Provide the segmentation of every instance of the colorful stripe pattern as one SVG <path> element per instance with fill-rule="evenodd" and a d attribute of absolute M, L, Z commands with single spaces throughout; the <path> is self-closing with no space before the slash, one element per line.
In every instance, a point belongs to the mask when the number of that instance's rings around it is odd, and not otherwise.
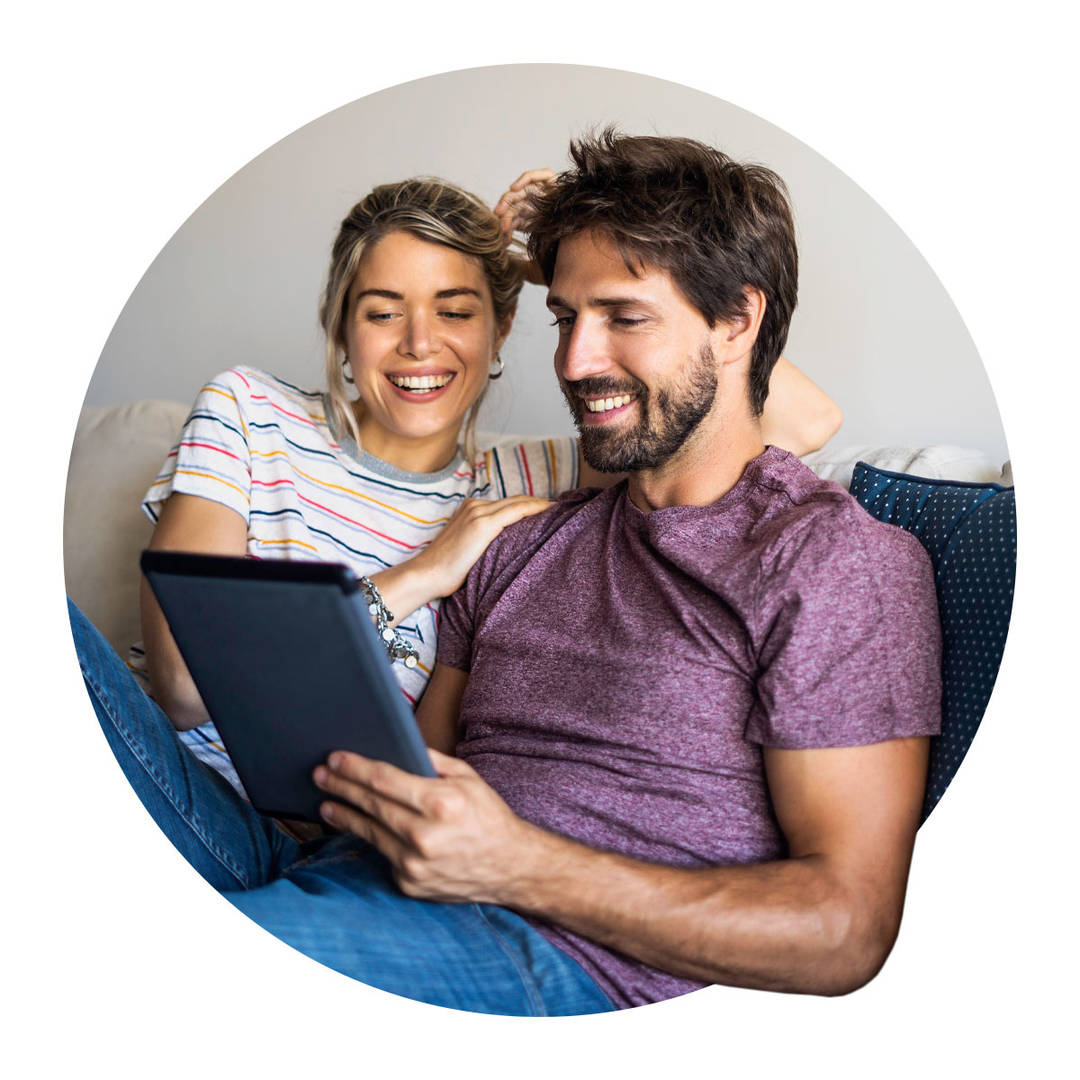
<path fill-rule="evenodd" d="M 156 522 L 164 501 L 175 491 L 228 505 L 248 522 L 248 555 L 258 558 L 311 559 L 347 563 L 356 573 L 370 575 L 411 557 L 430 543 L 465 498 L 495 498 L 524 493 L 551 497 L 578 485 L 577 441 L 568 437 L 501 443 L 485 451 L 472 470 L 463 459 L 436 474 L 403 473 L 367 455 L 353 456 L 351 440 L 340 440 L 329 424 L 324 395 L 299 389 L 262 371 L 245 367 L 229 370 L 207 383 L 198 396 L 179 439 L 144 498 L 143 511 Z M 421 652 L 418 668 L 393 667 L 403 692 L 415 705 L 434 666 L 438 602 L 422 607 L 399 627 Z M 239 785 L 211 724 L 181 736 L 194 752 Z M 142 655 L 133 649 L 128 663 L 144 671 Z"/>

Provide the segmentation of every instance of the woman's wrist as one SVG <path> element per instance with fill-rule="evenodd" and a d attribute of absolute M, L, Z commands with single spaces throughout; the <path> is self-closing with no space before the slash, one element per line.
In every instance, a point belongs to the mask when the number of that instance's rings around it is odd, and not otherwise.
<path fill-rule="evenodd" d="M 441 596 L 422 554 L 371 576 L 386 604 L 395 617 L 390 626 L 395 626 L 425 604 Z"/>

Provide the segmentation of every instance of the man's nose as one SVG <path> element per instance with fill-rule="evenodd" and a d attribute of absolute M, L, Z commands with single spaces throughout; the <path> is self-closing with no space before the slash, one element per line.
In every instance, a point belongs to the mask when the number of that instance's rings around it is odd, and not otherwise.
<path fill-rule="evenodd" d="M 612 366 L 605 335 L 599 327 L 579 319 L 568 334 L 560 342 L 556 355 L 556 370 L 565 381 L 572 382 L 588 377 L 607 373 Z"/>
<path fill-rule="evenodd" d="M 412 312 L 405 320 L 402 337 L 398 349 L 399 353 L 420 360 L 426 358 L 439 350 L 440 344 L 437 330 L 425 312 Z"/>

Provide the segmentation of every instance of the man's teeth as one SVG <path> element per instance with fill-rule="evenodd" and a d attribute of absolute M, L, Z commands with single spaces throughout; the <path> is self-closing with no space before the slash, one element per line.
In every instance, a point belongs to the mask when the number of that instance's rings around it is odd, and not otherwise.
<path fill-rule="evenodd" d="M 585 405 L 587 410 L 594 413 L 599 413 L 609 411 L 622 406 L 629 404 L 632 399 L 633 395 L 621 395 L 614 397 L 610 397 L 603 399 L 585 399 Z"/>
<path fill-rule="evenodd" d="M 405 376 L 389 375 L 388 377 L 393 384 L 403 389 L 412 390 L 427 391 L 440 388 L 448 384 L 454 378 L 453 373 L 434 376 Z"/>

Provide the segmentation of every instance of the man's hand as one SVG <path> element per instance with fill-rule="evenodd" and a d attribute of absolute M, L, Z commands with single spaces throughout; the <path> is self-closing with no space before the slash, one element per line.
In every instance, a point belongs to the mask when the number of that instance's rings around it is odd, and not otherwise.
<path fill-rule="evenodd" d="M 543 836 L 541 831 L 518 818 L 488 784 L 467 764 L 437 751 L 429 751 L 439 778 L 421 777 L 353 753 L 337 750 L 313 773 L 316 785 L 339 801 L 323 803 L 320 810 L 327 823 L 357 835 L 375 846 L 393 864 L 395 881 L 407 896 L 444 901 L 504 903 L 508 894 L 501 886 L 519 873 L 528 850 Z"/>

